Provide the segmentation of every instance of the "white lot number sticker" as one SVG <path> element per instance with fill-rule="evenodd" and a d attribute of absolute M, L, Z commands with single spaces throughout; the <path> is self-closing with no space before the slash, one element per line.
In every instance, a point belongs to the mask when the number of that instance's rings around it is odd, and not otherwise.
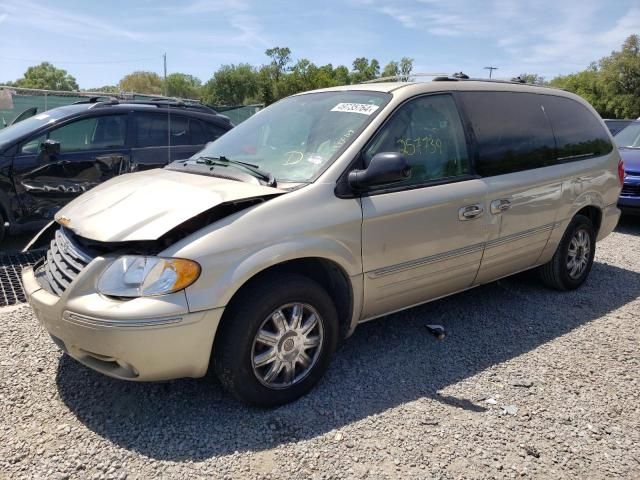
<path fill-rule="evenodd" d="M 352 103 L 340 103 L 331 109 L 331 111 L 342 112 L 354 113 L 358 113 L 366 115 L 370 115 L 376 111 L 380 106 L 370 104 Z"/>

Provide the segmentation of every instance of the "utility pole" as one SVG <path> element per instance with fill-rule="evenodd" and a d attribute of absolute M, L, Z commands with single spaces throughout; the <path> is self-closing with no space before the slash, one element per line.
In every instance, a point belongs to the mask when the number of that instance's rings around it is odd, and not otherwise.
<path fill-rule="evenodd" d="M 164 95 L 167 96 L 167 70 L 166 51 L 163 55 L 164 71 Z"/>
<path fill-rule="evenodd" d="M 489 71 L 489 79 L 493 78 L 492 77 L 492 74 L 493 70 L 497 70 L 498 68 L 499 67 L 490 66 L 486 66 L 488 67 L 484 67 L 484 69 L 488 69 Z"/>

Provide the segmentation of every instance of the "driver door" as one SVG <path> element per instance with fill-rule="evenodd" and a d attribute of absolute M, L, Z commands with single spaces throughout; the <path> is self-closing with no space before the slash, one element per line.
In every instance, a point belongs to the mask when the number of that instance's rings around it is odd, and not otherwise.
<path fill-rule="evenodd" d="M 105 115 L 72 121 L 39 134 L 21 145 L 13 163 L 13 178 L 18 200 L 23 211 L 25 220 L 51 220 L 56 211 L 77 196 L 112 177 L 128 171 L 129 159 L 129 150 L 126 143 L 127 123 L 127 114 L 120 115 Z M 46 139 L 60 142 L 60 153 L 48 155 L 39 148 Z"/>
<path fill-rule="evenodd" d="M 488 234 L 487 188 L 485 182 L 472 175 L 468 143 L 454 100 L 449 94 L 439 94 L 419 97 L 407 102 L 398 109 L 373 139 L 363 153 L 365 166 L 375 154 L 392 151 L 403 153 L 412 168 L 412 176 L 408 180 L 378 187 L 368 192 L 361 198 L 363 215 L 362 236 L 362 249 L 365 297 L 362 318 L 369 319 L 471 287 L 478 271 Z"/>

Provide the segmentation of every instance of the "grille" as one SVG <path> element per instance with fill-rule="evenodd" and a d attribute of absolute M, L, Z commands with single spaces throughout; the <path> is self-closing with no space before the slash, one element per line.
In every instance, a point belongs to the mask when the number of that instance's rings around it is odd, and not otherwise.
<path fill-rule="evenodd" d="M 36 270 L 36 276 L 40 285 L 46 290 L 59 296 L 67 289 L 69 285 L 77 276 L 89 263 L 94 258 L 84 250 L 73 238 L 73 234 L 64 228 L 62 228 L 56 232 L 45 257 L 43 265 Z"/>
<path fill-rule="evenodd" d="M 625 184 L 622 189 L 621 194 L 621 195 L 628 196 L 640 196 L 640 184 L 638 185 L 629 185 Z"/>

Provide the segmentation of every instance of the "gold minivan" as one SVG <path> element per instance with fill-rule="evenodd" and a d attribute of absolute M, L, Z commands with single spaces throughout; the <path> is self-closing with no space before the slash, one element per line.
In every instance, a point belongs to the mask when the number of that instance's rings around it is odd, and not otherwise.
<path fill-rule="evenodd" d="M 54 222 L 36 236 L 30 247 L 49 246 L 44 261 L 23 272 L 24 287 L 37 317 L 63 351 L 86 366 L 118 379 L 145 381 L 204 376 L 210 368 L 237 398 L 255 405 L 272 406 L 291 401 L 312 389 L 327 368 L 338 341 L 350 335 L 360 323 L 536 267 L 546 285 L 562 290 L 576 289 L 586 280 L 593 262 L 596 242 L 611 233 L 621 215 L 616 206 L 624 174 L 620 156 L 603 121 L 586 101 L 565 91 L 516 83 L 443 77 L 430 82 L 365 84 L 331 88 L 291 96 L 268 107 L 212 143 L 190 159 L 175 162 L 164 168 L 122 175 L 92 189 L 60 210 Z"/>

